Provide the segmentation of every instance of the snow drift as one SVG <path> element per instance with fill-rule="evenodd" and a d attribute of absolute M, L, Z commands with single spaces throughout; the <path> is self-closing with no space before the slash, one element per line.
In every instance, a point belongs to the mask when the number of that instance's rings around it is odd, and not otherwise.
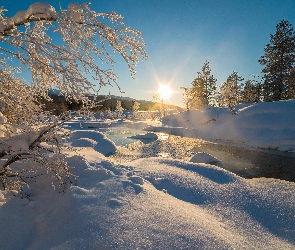
<path fill-rule="evenodd" d="M 240 105 L 236 107 L 237 114 L 235 116 L 229 109 L 206 106 L 199 110 L 186 111 L 173 115 L 169 115 L 163 118 L 163 128 L 158 128 L 158 130 L 165 130 L 177 135 L 200 138 L 208 140 L 228 140 L 236 142 L 242 142 L 250 146 L 277 149 L 285 151 L 290 151 L 295 150 L 295 100 L 287 100 L 289 101 L 269 102 L 264 102 L 251 105 L 244 107 Z"/>
<path fill-rule="evenodd" d="M 27 199 L 21 199 L 5 192 L 1 196 L 0 218 L 5 228 L 0 236 L 1 248 L 7 249 L 166 249 L 295 249 L 295 214 L 294 210 L 295 198 L 295 184 L 272 179 L 260 179 L 246 180 L 216 166 L 157 158 L 140 159 L 125 165 L 115 165 L 101 158 L 97 152 L 89 148 L 80 152 L 84 157 L 69 153 L 68 162 L 75 167 L 73 171 L 78 177 L 76 186 L 72 186 L 63 196 L 50 188 L 33 196 L 35 187 L 31 187 L 31 196 Z"/>

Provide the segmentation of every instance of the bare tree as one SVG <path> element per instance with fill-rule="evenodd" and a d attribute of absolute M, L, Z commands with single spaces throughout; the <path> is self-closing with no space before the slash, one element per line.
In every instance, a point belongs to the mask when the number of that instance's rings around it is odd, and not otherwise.
<path fill-rule="evenodd" d="M 191 110 L 194 105 L 194 99 L 192 94 L 192 90 L 191 88 L 181 87 L 182 92 L 183 96 L 183 103 L 185 107 L 188 112 Z"/>

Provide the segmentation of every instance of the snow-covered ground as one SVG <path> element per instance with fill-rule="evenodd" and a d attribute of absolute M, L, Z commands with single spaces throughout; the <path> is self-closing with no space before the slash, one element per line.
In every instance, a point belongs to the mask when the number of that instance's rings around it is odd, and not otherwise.
<path fill-rule="evenodd" d="M 295 100 L 287 100 L 289 101 L 269 102 L 264 102 L 251 105 L 242 104 L 235 107 L 236 114 L 234 115 L 227 109 L 223 108 L 205 107 L 202 109 L 168 116 L 163 119 L 163 125 L 167 126 L 166 130 L 174 134 L 183 136 L 199 138 L 214 141 L 218 140 L 229 141 L 239 143 L 243 143 L 246 145 L 256 147 L 277 149 L 283 151 L 291 151 L 295 150 Z M 157 129 L 164 130 L 161 127 Z M 157 128 L 151 128 L 154 130 Z"/>
<path fill-rule="evenodd" d="M 155 123 L 120 121 L 110 123 L 93 121 L 88 123 L 93 127 L 125 126 L 131 128 L 141 129 L 149 125 L 148 130 L 167 131 L 172 134 L 193 137 L 192 139 L 177 140 L 168 150 L 173 151 L 173 157 L 155 157 L 147 154 L 146 149 L 150 143 L 160 152 L 157 141 L 167 139 L 154 132 L 144 136 L 134 136 L 135 139 L 152 140 L 143 142 L 139 141 L 124 148 L 118 147 L 101 132 L 82 128 L 74 121 L 68 124 L 74 131 L 66 143 L 74 148 L 65 150 L 71 170 L 77 177 L 77 182 L 62 194 L 40 180 L 32 184 L 27 193 L 28 198 L 15 197 L 11 192 L 0 192 L 0 217 L 3 227 L 0 236 L 1 249 L 295 249 L 295 183 L 269 178 L 245 179 L 212 164 L 216 159 L 212 156 L 202 153 L 185 157 L 181 153 L 195 144 L 198 138 L 214 141 L 218 140 L 227 143 L 243 145 L 247 147 L 260 147 L 291 151 L 295 151 L 295 101 L 283 101 L 274 103 L 261 103 L 246 107 L 237 107 L 237 114 L 233 115 L 225 109 L 209 108 L 168 116 L 163 120 L 163 124 Z M 128 151 L 136 156 L 120 163 L 112 154 L 115 150 Z"/>

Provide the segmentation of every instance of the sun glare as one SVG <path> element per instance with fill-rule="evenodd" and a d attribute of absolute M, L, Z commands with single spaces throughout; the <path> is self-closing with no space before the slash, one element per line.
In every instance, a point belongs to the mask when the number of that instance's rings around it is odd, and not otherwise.
<path fill-rule="evenodd" d="M 172 91 L 169 85 L 160 85 L 158 92 L 160 96 L 160 98 L 164 100 L 168 100 L 169 99 L 171 94 L 172 94 Z"/>

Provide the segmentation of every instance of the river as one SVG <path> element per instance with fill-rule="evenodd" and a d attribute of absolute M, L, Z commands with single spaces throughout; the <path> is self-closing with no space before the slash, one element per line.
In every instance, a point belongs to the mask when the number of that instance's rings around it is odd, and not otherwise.
<path fill-rule="evenodd" d="M 109 157 L 114 161 L 118 163 L 124 163 L 135 159 L 147 157 L 154 157 L 158 156 L 163 157 L 167 157 L 177 159 L 189 160 L 196 152 L 204 152 L 210 154 L 219 160 L 219 161 L 215 164 L 244 178 L 259 178 L 263 177 L 280 179 L 288 181 L 295 182 L 295 153 L 285 152 L 274 150 L 263 149 L 246 147 L 245 145 L 235 143 L 218 141 L 213 143 L 208 141 L 194 138 L 188 138 L 160 133 L 156 133 L 160 136 L 158 140 L 147 140 L 143 141 L 137 140 L 123 147 L 119 146 L 117 152 Z"/>

